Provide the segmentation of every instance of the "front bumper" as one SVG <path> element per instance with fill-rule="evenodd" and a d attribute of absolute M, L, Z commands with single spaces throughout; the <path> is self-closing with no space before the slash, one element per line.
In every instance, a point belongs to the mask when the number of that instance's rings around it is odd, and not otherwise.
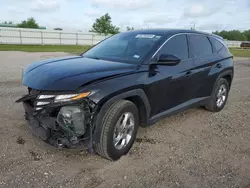
<path fill-rule="evenodd" d="M 42 140 L 47 141 L 48 141 L 51 136 L 51 131 L 48 129 L 55 127 L 55 118 L 43 116 L 39 115 L 40 116 L 34 116 L 35 111 L 34 110 L 27 102 L 23 102 L 23 106 L 25 110 L 25 118 L 29 123 L 31 129 L 34 134 L 42 139 Z"/>
<path fill-rule="evenodd" d="M 51 107 L 47 107 L 42 110 L 37 111 L 30 103 L 28 99 L 27 101 L 23 101 L 23 106 L 25 110 L 25 118 L 29 123 L 29 125 L 33 133 L 44 141 L 49 143 L 56 147 L 76 148 L 79 147 L 81 148 L 86 147 L 90 147 L 89 141 L 90 141 L 92 134 L 92 130 L 90 122 L 90 117 L 91 115 L 89 110 L 86 110 L 88 107 L 85 101 L 85 107 L 83 110 L 85 116 L 85 120 L 82 125 L 85 127 L 86 131 L 83 135 L 78 135 L 73 132 L 63 128 L 63 127 L 58 124 L 57 117 L 58 112 L 62 106 Z M 77 105 L 82 107 L 83 101 Z"/>

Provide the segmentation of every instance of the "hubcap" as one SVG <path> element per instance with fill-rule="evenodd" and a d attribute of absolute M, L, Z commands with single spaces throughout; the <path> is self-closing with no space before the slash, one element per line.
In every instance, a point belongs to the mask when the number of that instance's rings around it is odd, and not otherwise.
<path fill-rule="evenodd" d="M 225 85 L 224 84 L 220 86 L 219 90 L 218 90 L 216 103 L 217 107 L 221 107 L 225 102 L 226 100 L 227 90 Z"/>
<path fill-rule="evenodd" d="M 134 129 L 135 124 L 135 120 L 133 114 L 129 112 L 125 112 L 127 113 L 122 114 L 120 118 L 118 120 L 114 129 L 113 140 L 114 147 L 119 150 L 122 149 L 127 146 L 127 145 L 130 141 L 131 140 Z"/>

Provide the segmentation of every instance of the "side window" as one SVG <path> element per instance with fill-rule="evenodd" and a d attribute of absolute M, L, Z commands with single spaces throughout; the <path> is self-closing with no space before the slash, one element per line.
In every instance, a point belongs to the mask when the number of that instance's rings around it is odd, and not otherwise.
<path fill-rule="evenodd" d="M 221 42 L 216 39 L 212 37 L 209 37 L 209 38 L 213 45 L 217 53 L 218 52 L 225 46 L 221 43 Z"/>
<path fill-rule="evenodd" d="M 188 59 L 188 49 L 187 38 L 185 34 L 181 35 L 179 35 L 172 38 L 161 48 L 160 53 L 161 54 L 165 54 L 174 55 L 178 57 L 183 60 L 184 59 Z"/>
<path fill-rule="evenodd" d="M 192 50 L 194 57 L 200 57 L 206 55 L 212 54 L 213 53 L 212 50 L 212 46 L 210 42 L 206 36 L 200 35 L 191 34 L 190 37 L 190 42 L 191 44 Z"/>

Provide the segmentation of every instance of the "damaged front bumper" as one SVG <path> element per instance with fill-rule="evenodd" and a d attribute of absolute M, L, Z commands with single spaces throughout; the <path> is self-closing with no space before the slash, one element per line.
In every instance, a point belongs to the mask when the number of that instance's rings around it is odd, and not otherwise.
<path fill-rule="evenodd" d="M 16 101 L 19 102 L 23 102 L 23 106 L 25 110 L 25 118 L 29 123 L 31 129 L 34 134 L 38 137 L 54 146 L 59 147 L 63 147 L 72 148 L 81 147 L 79 148 L 86 147 L 92 150 L 92 126 L 91 121 L 92 111 L 88 100 L 86 99 L 75 102 L 70 102 L 55 104 L 52 102 L 45 102 L 48 101 L 52 101 L 52 99 L 43 99 L 39 100 L 38 97 L 40 95 L 31 93 Z M 37 107 L 38 100 L 40 102 L 44 102 L 45 105 Z"/>

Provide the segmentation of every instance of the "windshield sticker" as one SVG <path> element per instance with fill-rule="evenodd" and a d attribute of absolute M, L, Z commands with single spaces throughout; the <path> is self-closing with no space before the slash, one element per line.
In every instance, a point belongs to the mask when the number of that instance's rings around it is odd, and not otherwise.
<path fill-rule="evenodd" d="M 137 59 L 140 58 L 140 57 L 141 56 L 137 55 L 132 56 Z"/>
<path fill-rule="evenodd" d="M 151 39 L 155 37 L 155 35 L 151 34 L 139 34 L 134 38 L 144 38 Z"/>

